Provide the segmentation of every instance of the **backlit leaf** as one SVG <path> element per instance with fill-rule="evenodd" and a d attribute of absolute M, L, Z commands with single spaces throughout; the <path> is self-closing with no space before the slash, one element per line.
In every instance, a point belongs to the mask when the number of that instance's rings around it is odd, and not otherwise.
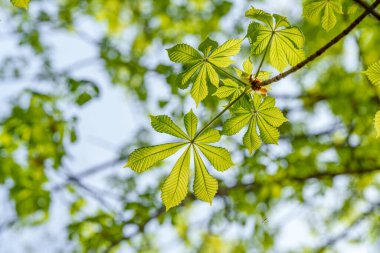
<path fill-rule="evenodd" d="M 243 137 L 243 143 L 250 153 L 257 149 L 261 146 L 261 139 L 264 143 L 271 144 L 277 144 L 280 134 L 277 128 L 287 121 L 287 120 L 279 109 L 275 107 L 275 99 L 271 97 L 262 98 L 260 95 L 254 92 L 250 108 L 240 108 L 234 111 L 235 115 L 226 121 L 223 126 L 223 134 L 228 135 L 233 135 L 239 132 L 245 125 L 249 124 L 248 129 Z M 259 136 L 257 129 L 261 130 Z"/>
<path fill-rule="evenodd" d="M 202 51 L 206 57 L 209 56 L 210 53 L 218 47 L 218 43 L 216 41 L 212 40 L 208 37 L 198 46 L 198 50 Z"/>
<path fill-rule="evenodd" d="M 380 111 L 378 111 L 375 116 L 374 121 L 375 127 L 377 134 L 376 138 L 379 138 L 380 136 Z"/>
<path fill-rule="evenodd" d="M 378 86 L 380 86 L 380 61 L 378 61 L 369 66 L 369 68 L 365 71 L 362 72 L 366 75 L 373 85 Z"/>
<path fill-rule="evenodd" d="M 216 193 L 218 188 L 218 184 L 217 180 L 210 175 L 207 170 L 197 150 L 194 147 L 194 156 L 195 174 L 194 185 L 193 187 L 195 196 L 200 200 L 208 202 L 211 204 L 214 197 Z"/>
<path fill-rule="evenodd" d="M 196 138 L 195 142 L 198 143 L 214 143 L 219 141 L 221 137 L 219 131 L 214 129 L 208 129 L 202 133 Z"/>
<path fill-rule="evenodd" d="M 182 131 L 182 129 L 177 126 L 168 116 L 164 115 L 160 115 L 158 116 L 150 116 L 151 120 L 151 124 L 152 126 L 157 132 L 164 133 L 183 139 L 188 139 L 187 135 Z"/>
<path fill-rule="evenodd" d="M 198 120 L 196 116 L 191 109 L 185 116 L 184 118 L 184 122 L 186 130 L 191 140 L 192 139 L 193 139 L 197 130 Z"/>
<path fill-rule="evenodd" d="M 311 20 L 314 20 L 318 18 L 322 15 L 321 23 L 323 28 L 327 31 L 328 31 L 335 27 L 337 21 L 336 18 L 336 14 L 343 14 L 341 1 L 337 0 L 317 0 L 319 1 L 314 1 L 305 5 L 303 15 L 307 18 Z"/>
<path fill-rule="evenodd" d="M 179 44 L 169 49 L 167 49 L 169 56 L 170 60 L 174 62 L 183 63 L 187 63 L 191 64 L 192 63 L 199 62 L 202 58 L 201 54 L 196 50 L 192 47 L 186 44 Z"/>
<path fill-rule="evenodd" d="M 270 16 L 274 25 L 269 25 L 270 22 L 261 23 L 256 21 L 252 22 L 249 26 L 247 35 L 251 44 L 251 54 L 257 55 L 263 53 L 268 49 L 269 61 L 270 64 L 280 71 L 283 71 L 285 67 L 289 65 L 294 66 L 304 59 L 305 57 L 303 49 L 304 45 L 304 37 L 301 31 L 296 27 L 291 26 L 286 18 L 275 14 Z"/>
<path fill-rule="evenodd" d="M 226 149 L 219 147 L 212 146 L 207 144 L 197 144 L 197 146 L 200 150 L 214 167 L 216 170 L 220 171 L 224 171 L 234 165 L 231 158 L 230 154 Z"/>
<path fill-rule="evenodd" d="M 195 81 L 191 90 L 191 94 L 197 106 L 207 95 L 208 94 L 207 81 L 207 66 L 205 65 L 203 65 L 200 70 L 198 75 Z"/>
<path fill-rule="evenodd" d="M 28 7 L 30 0 L 11 0 L 11 3 L 16 7 L 27 9 L 28 9 Z"/>
<path fill-rule="evenodd" d="M 190 163 L 190 147 L 188 147 L 178 160 L 174 166 L 170 174 L 163 184 L 161 197 L 164 204 L 167 210 L 181 203 L 186 196 L 188 192 L 189 175 Z"/>
<path fill-rule="evenodd" d="M 257 133 L 256 127 L 257 125 L 257 121 L 255 117 L 251 117 L 253 118 L 250 120 L 249 126 L 247 131 L 243 137 L 243 143 L 244 145 L 248 150 L 250 154 L 255 150 L 257 150 L 261 145 L 261 140 Z"/>
<path fill-rule="evenodd" d="M 158 162 L 174 154 L 187 143 L 179 142 L 177 143 L 172 143 L 157 145 L 155 146 L 145 147 L 137 149 L 130 154 L 127 164 L 124 166 L 130 168 L 138 173 L 143 172 L 155 165 Z"/>

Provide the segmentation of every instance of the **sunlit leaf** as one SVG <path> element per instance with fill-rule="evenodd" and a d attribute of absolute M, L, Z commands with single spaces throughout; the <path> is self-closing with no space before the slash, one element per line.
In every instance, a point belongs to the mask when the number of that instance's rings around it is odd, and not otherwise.
<path fill-rule="evenodd" d="M 190 163 L 190 147 L 188 147 L 178 160 L 174 166 L 170 174 L 163 184 L 161 197 L 164 204 L 167 210 L 181 203 L 181 202 L 186 196 L 188 192 L 189 175 Z"/>
<path fill-rule="evenodd" d="M 28 7 L 30 0 L 11 0 L 11 3 L 16 7 L 28 9 Z"/>
<path fill-rule="evenodd" d="M 210 55 L 209 54 L 219 46 L 217 42 L 213 40 L 212 40 L 208 37 L 198 46 L 198 50 L 202 51 L 206 57 Z"/>
<path fill-rule="evenodd" d="M 377 132 L 377 134 L 376 138 L 379 138 L 380 136 L 380 111 L 378 111 L 375 116 L 374 120 L 375 128 Z"/>
<path fill-rule="evenodd" d="M 268 50 L 269 59 L 269 63 L 280 71 L 283 71 L 284 68 L 289 65 L 294 66 L 304 59 L 305 57 L 303 49 L 304 43 L 304 37 L 301 31 L 296 27 L 291 26 L 286 18 L 282 16 L 274 14 L 275 15 L 270 15 L 273 25 L 268 25 L 272 22 L 257 22 L 262 21 L 255 16 L 250 17 L 255 20 L 249 26 L 247 35 L 250 40 L 251 46 L 251 54 L 260 54 Z M 256 9 L 255 9 L 257 11 L 261 11 Z"/>
<path fill-rule="evenodd" d="M 307 18 L 313 20 L 318 18 L 322 15 L 321 23 L 323 28 L 327 31 L 328 31 L 335 27 L 337 21 L 336 18 L 336 14 L 343 14 L 341 1 L 337 0 L 317 0 L 319 1 L 315 1 L 308 3 L 304 6 L 304 10 L 303 15 Z"/>
<path fill-rule="evenodd" d="M 252 115 L 251 114 L 249 111 L 245 111 L 247 112 L 243 114 L 238 114 L 238 115 L 229 119 L 223 124 L 223 128 L 222 133 L 230 136 L 235 134 L 239 132 L 249 121 Z"/>
<path fill-rule="evenodd" d="M 155 146 L 145 147 L 137 149 L 130 154 L 127 164 L 124 166 L 130 168 L 138 173 L 143 172 L 155 165 L 158 162 L 172 155 L 178 151 L 178 150 L 186 145 L 186 143 L 180 142 L 178 143 L 172 143 L 157 145 Z"/>
<path fill-rule="evenodd" d="M 170 60 L 174 62 L 182 63 L 186 63 L 190 64 L 198 62 L 202 59 L 202 57 L 200 53 L 192 47 L 186 44 L 179 44 L 169 49 L 167 49 Z"/>
<path fill-rule="evenodd" d="M 256 127 L 257 123 L 257 120 L 254 116 L 250 121 L 249 126 L 247 131 L 243 137 L 243 143 L 244 145 L 248 150 L 250 154 L 255 150 L 257 150 L 261 145 L 261 140 L 258 134 L 257 133 Z"/>
<path fill-rule="evenodd" d="M 234 116 L 227 120 L 224 124 L 222 133 L 226 135 L 233 135 L 241 131 L 241 130 L 245 125 L 249 124 L 248 129 L 243 138 L 243 143 L 247 148 L 250 153 L 257 149 L 261 146 L 261 139 L 264 143 L 271 144 L 277 144 L 280 135 L 277 128 L 287 121 L 287 120 L 279 109 L 275 107 L 275 99 L 271 97 L 265 97 L 264 99 L 256 93 L 254 93 L 252 103 L 250 104 L 250 108 L 240 108 L 234 111 Z M 258 128 L 260 131 L 260 136 L 257 132 Z"/>
<path fill-rule="evenodd" d="M 378 61 L 369 66 L 369 68 L 365 71 L 362 72 L 366 75 L 373 85 L 378 86 L 380 86 L 380 61 Z"/>
<path fill-rule="evenodd" d="M 208 129 L 202 133 L 197 137 L 195 142 L 198 143 L 214 143 L 219 141 L 221 137 L 219 131 L 214 129 Z"/>
<path fill-rule="evenodd" d="M 203 56 L 191 46 L 184 44 L 179 44 L 167 50 L 171 61 L 185 64 L 185 70 L 177 76 L 177 83 L 178 87 L 183 89 L 188 87 L 191 81 L 194 81 L 193 86 L 191 89 L 191 94 L 197 105 L 208 96 L 208 89 L 207 85 L 211 84 L 216 87 L 219 87 L 219 75 L 217 69 L 227 67 L 233 62 L 230 58 L 239 52 L 242 40 L 236 39 L 228 40 L 218 48 L 218 43 L 206 37 L 206 40 L 201 43 L 198 48 L 203 54 Z"/>
<path fill-rule="evenodd" d="M 224 171 L 234 165 L 231 158 L 230 154 L 226 149 L 219 147 L 212 146 L 207 144 L 200 144 L 200 143 L 196 145 L 214 167 L 216 170 L 220 171 Z"/>
<path fill-rule="evenodd" d="M 193 187 L 195 196 L 200 200 L 208 202 L 211 204 L 214 197 L 217 191 L 218 187 L 218 183 L 216 179 L 211 176 L 210 175 L 207 170 L 197 150 L 194 147 L 194 156 L 195 174 L 194 185 Z"/>
<path fill-rule="evenodd" d="M 205 65 L 203 65 L 200 70 L 198 75 L 195 81 L 191 90 L 191 94 L 197 106 L 198 106 L 201 101 L 206 97 L 208 93 L 207 82 L 207 66 Z"/>
<path fill-rule="evenodd" d="M 157 132 L 164 133 L 183 139 L 188 139 L 187 135 L 183 132 L 181 128 L 176 125 L 167 115 L 162 115 L 156 116 L 150 115 L 151 120 L 151 124 L 152 126 Z"/>
<path fill-rule="evenodd" d="M 198 120 L 196 116 L 191 109 L 185 116 L 184 119 L 185 127 L 188 134 L 191 140 L 192 139 L 193 139 L 197 130 Z"/>

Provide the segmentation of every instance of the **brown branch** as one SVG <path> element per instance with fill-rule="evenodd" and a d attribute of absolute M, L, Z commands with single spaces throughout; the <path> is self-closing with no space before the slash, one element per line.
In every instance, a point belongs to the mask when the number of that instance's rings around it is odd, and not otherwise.
<path fill-rule="evenodd" d="M 373 10 L 380 4 L 380 0 L 377 0 L 367 9 L 344 30 L 325 45 L 307 58 L 295 66 L 284 72 L 279 74 L 276 76 L 272 78 L 262 82 L 259 86 L 265 86 L 278 81 L 295 72 L 299 70 L 309 63 L 311 62 L 328 50 L 331 47 L 337 43 L 353 30 L 357 25 L 359 25 L 364 18 L 371 13 L 371 10 Z"/>
<path fill-rule="evenodd" d="M 354 0 L 354 1 L 365 9 L 370 11 L 371 15 L 377 19 L 379 22 L 380 20 L 380 14 L 375 10 L 370 8 L 370 6 L 368 4 L 361 0 Z"/>

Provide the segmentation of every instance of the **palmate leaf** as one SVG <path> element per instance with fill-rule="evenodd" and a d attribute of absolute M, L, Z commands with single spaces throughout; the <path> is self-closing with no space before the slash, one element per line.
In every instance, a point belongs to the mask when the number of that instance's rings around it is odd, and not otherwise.
<path fill-rule="evenodd" d="M 254 19 L 254 21 L 249 25 L 247 37 L 249 38 L 251 45 L 251 54 L 255 55 L 263 53 L 268 47 L 269 63 L 281 72 L 288 65 L 294 66 L 304 59 L 305 57 L 303 49 L 304 45 L 304 37 L 299 28 L 291 26 L 288 21 L 287 18 L 276 14 L 271 15 L 261 10 L 255 9 L 253 7 L 245 13 L 247 17 Z M 252 15 L 253 12 L 260 13 L 256 15 Z M 264 12 L 266 19 L 262 18 Z"/>
<path fill-rule="evenodd" d="M 234 116 L 226 121 L 223 127 L 222 133 L 226 135 L 233 135 L 241 131 L 241 130 L 245 125 L 249 124 L 247 131 L 243 137 L 243 143 L 250 153 L 257 149 L 261 146 L 261 139 L 264 143 L 271 144 L 277 144 L 280 134 L 277 128 L 287 121 L 287 120 L 279 109 L 275 107 L 275 99 L 271 97 L 265 97 L 264 99 L 259 95 L 255 93 L 253 96 L 252 106 L 248 107 L 243 107 L 236 110 Z M 258 127 L 260 136 L 257 131 Z"/>
<path fill-rule="evenodd" d="M 11 0 L 11 3 L 16 7 L 27 9 L 28 9 L 28 7 L 30 0 Z"/>
<path fill-rule="evenodd" d="M 229 66 L 233 62 L 230 58 L 235 55 L 240 51 L 242 40 L 236 39 L 232 39 L 227 41 L 218 48 L 218 43 L 208 38 L 207 38 L 198 47 L 202 54 L 192 47 L 185 44 L 179 44 L 167 50 L 171 61 L 185 64 L 185 71 L 178 75 L 177 81 L 179 88 L 187 88 L 193 80 L 193 85 L 191 89 L 191 94 L 197 105 L 208 96 L 208 84 L 212 84 L 215 88 L 219 86 L 219 76 L 216 70 L 218 68 L 224 68 Z"/>
<path fill-rule="evenodd" d="M 167 210 L 179 204 L 187 196 L 188 188 L 191 150 L 193 149 L 195 170 L 194 191 L 196 197 L 201 200 L 211 203 L 216 193 L 218 187 L 217 182 L 208 172 L 197 149 L 206 157 L 214 168 L 219 171 L 224 171 L 233 165 L 230 154 L 226 149 L 210 145 L 208 144 L 220 141 L 220 132 L 214 129 L 209 129 L 201 133 L 196 138 L 198 119 L 191 109 L 184 117 L 184 123 L 187 134 L 166 115 L 151 116 L 151 124 L 154 129 L 159 132 L 168 134 L 181 139 L 181 142 L 170 143 L 136 149 L 130 156 L 128 162 L 125 167 L 129 167 L 136 172 L 143 172 L 152 167 L 160 161 L 174 154 L 182 148 L 187 147 L 174 166 L 170 174 L 163 184 L 161 198 Z"/>
<path fill-rule="evenodd" d="M 314 20 L 322 16 L 321 22 L 322 26 L 326 31 L 330 31 L 331 29 L 335 27 L 337 21 L 336 14 L 343 14 L 342 7 L 340 0 L 317 0 L 319 1 L 315 1 L 307 3 L 304 7 L 303 15 L 307 18 L 311 20 Z"/>

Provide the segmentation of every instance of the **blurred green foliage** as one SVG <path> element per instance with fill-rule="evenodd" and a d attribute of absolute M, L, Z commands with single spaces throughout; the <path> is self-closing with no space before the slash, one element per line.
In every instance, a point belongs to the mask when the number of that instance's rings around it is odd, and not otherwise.
<path fill-rule="evenodd" d="M 216 172 L 212 175 L 219 178 L 219 188 L 212 207 L 203 205 L 190 194 L 182 204 L 166 213 L 158 196 L 165 175 L 152 173 L 156 183 L 140 188 L 141 179 L 136 175 L 113 176 L 107 183 L 121 195 L 116 204 L 121 205 L 121 212 L 107 208 L 104 202 L 91 207 L 91 191 L 84 191 L 79 178 L 72 176 L 65 177 L 65 159 L 70 159 L 70 150 L 78 138 L 76 131 L 77 119 L 64 113 L 64 107 L 71 106 L 79 108 L 95 102 L 102 94 L 98 80 L 77 77 L 71 69 L 59 69 L 54 63 L 54 48 L 44 36 L 58 32 L 77 36 L 96 48 L 96 58 L 89 61 L 99 63 L 112 84 L 125 88 L 125 92 L 144 110 L 149 111 L 148 102 L 162 108 L 177 122 L 189 108 L 185 105 L 190 92 L 177 89 L 177 74 L 184 70 L 157 56 L 165 53 L 164 49 L 179 43 L 196 44 L 209 36 L 221 42 L 228 38 L 243 38 L 249 21 L 243 15 L 253 2 L 242 2 L 215 0 L 160 1 L 146 0 L 137 1 L 99 0 L 83 1 L 65 0 L 53 2 L 35 0 L 30 2 L 28 11 L 14 7 L 6 1 L 0 3 L 3 20 L 8 20 L 6 32 L 1 38 L 14 37 L 20 50 L 3 53 L 0 63 L 0 92 L 2 82 L 11 80 L 14 85 L 32 79 L 34 84 L 20 90 L 10 102 L 2 101 L 9 109 L 0 119 L 0 187 L 6 192 L 20 224 L 27 226 L 37 225 L 48 220 L 52 202 L 60 202 L 54 193 L 63 190 L 72 200 L 67 214 L 70 218 L 66 234 L 67 240 L 74 244 L 73 252 L 117 252 L 127 248 L 137 252 L 164 252 L 166 248 L 175 245 L 188 252 L 339 252 L 334 244 L 343 239 L 348 245 L 365 244 L 374 249 L 379 241 L 379 221 L 380 167 L 379 144 L 373 124 L 374 115 L 380 108 L 380 91 L 361 72 L 380 59 L 380 22 L 369 15 L 357 29 L 311 64 L 291 77 L 289 82 L 274 84 L 283 87 L 273 94 L 290 123 L 280 126 L 281 135 L 278 147 L 265 145 L 250 155 L 241 142 L 241 137 L 222 139 L 222 143 L 228 146 L 237 165 L 227 178 Z M 362 11 L 361 7 L 354 8 L 351 0 L 340 1 L 343 14 L 336 15 L 336 24 L 324 25 L 317 21 L 312 22 L 299 16 L 288 16 L 305 34 L 305 56 L 310 55 L 350 24 Z M 277 222 L 271 218 L 288 205 L 295 205 L 312 213 L 305 221 L 311 233 L 305 236 L 317 243 L 306 243 L 292 250 L 282 249 L 278 244 L 286 223 L 299 216 L 295 210 Z M 215 96 L 208 96 L 196 113 L 200 122 L 205 123 L 222 108 Z M 141 129 L 131 143 L 125 143 L 117 162 L 123 161 L 133 148 L 154 144 L 145 130 Z M 153 99 L 148 77 L 151 73 L 163 79 L 172 94 L 167 98 Z M 360 222 L 364 223 L 360 233 L 330 241 L 325 239 L 356 226 Z M 96 33 L 86 33 L 81 24 L 86 18 L 100 28 Z M 165 233 L 161 230 L 170 230 L 176 239 L 166 246 L 159 243 Z M 51 185 L 52 175 L 60 176 L 66 182 L 58 187 Z M 331 119 L 323 128 L 311 127 L 324 117 Z M 216 128 L 221 129 L 227 115 L 214 123 Z M 254 66 L 258 67 L 261 57 L 253 57 Z M 333 198 L 334 206 L 323 205 Z M 276 71 L 265 62 L 264 69 Z M 250 52 L 243 47 L 243 55 Z M 315 1 L 304 1 L 305 6 Z M 165 162 L 156 167 L 166 167 Z M 301 3 L 295 1 L 298 7 L 302 8 Z M 301 235 L 286 235 L 295 238 Z M 293 84 L 292 88 L 284 87 Z"/>

